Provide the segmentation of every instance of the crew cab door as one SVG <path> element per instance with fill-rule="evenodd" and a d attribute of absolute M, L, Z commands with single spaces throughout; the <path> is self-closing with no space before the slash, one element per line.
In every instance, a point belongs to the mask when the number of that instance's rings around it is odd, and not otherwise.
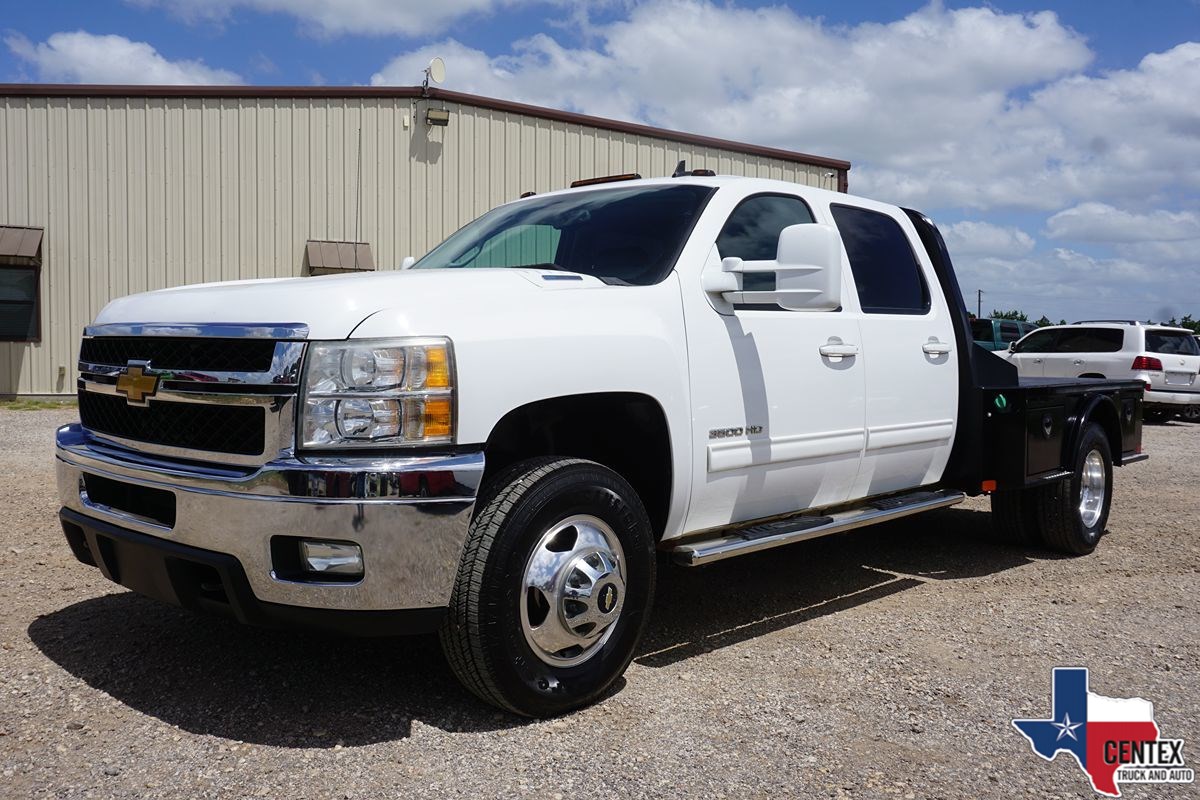
<path fill-rule="evenodd" d="M 776 304 L 731 304 L 701 287 L 701 275 L 692 274 L 683 283 L 693 415 L 693 492 L 685 530 L 693 531 L 847 500 L 857 474 L 865 441 L 864 370 L 857 310 L 789 311 Z M 709 251 L 703 272 L 720 271 L 722 258 L 737 257 L 748 263 L 777 259 L 779 234 L 787 226 L 814 222 L 811 208 L 798 195 L 767 193 L 728 201 L 718 194 L 692 238 Z M 745 274 L 745 290 L 774 285 L 774 276 Z M 848 294 L 843 275 L 841 295 Z"/>
<path fill-rule="evenodd" d="M 949 310 L 930 261 L 908 219 L 895 208 L 858 201 L 865 205 L 831 203 L 828 209 L 841 235 L 861 311 L 860 330 L 866 381 L 866 447 L 860 473 L 851 491 L 852 499 L 926 485 L 940 479 L 950 454 L 956 427 L 959 385 L 955 335 Z"/>

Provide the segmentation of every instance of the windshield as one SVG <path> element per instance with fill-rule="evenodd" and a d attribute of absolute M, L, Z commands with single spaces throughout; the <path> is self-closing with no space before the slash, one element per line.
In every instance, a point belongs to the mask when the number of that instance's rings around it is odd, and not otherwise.
<path fill-rule="evenodd" d="M 992 321 L 988 319 L 976 319 L 971 321 L 971 327 L 973 339 L 980 341 L 993 341 L 993 328 Z"/>
<path fill-rule="evenodd" d="M 694 185 L 659 186 L 605 189 L 538 198 L 500 207 L 462 228 L 414 265 L 414 269 L 455 268 L 534 268 L 555 269 L 591 275 L 613 284 L 644 285 L 660 282 L 670 270 L 713 188 Z"/>

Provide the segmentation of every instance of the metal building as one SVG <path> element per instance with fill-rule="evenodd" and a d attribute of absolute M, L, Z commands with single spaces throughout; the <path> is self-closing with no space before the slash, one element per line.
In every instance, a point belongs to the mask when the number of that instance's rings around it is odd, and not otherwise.
<path fill-rule="evenodd" d="M 248 278 L 287 277 L 350 269 L 394 269 L 406 255 L 421 255 L 467 221 L 523 192 L 561 189 L 577 178 L 635 172 L 647 177 L 669 175 L 679 160 L 720 173 L 769 177 L 845 191 L 849 162 L 699 136 L 436 89 L 409 88 L 107 86 L 0 84 L 0 395 L 72 394 L 80 332 L 108 300 L 125 294 L 190 283 Z"/>

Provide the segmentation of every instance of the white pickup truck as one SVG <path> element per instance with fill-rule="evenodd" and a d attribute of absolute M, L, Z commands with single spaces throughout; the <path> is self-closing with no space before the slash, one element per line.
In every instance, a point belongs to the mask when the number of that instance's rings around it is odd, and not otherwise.
<path fill-rule="evenodd" d="M 367 634 L 439 631 L 448 662 L 467 688 L 489 703 L 525 715 L 551 716 L 596 700 L 635 656 L 654 592 L 657 548 L 690 567 L 941 507 L 988 492 L 1006 537 L 1075 554 L 1090 553 L 1104 529 L 1112 496 L 1112 467 L 1141 460 L 1141 382 L 1073 379 L 1019 382 L 1013 365 L 975 345 L 948 255 L 936 227 L 919 213 L 866 199 L 775 181 L 694 173 L 664 179 L 603 180 L 502 205 L 466 226 L 408 269 L 378 274 L 212 284 L 159 291 L 113 300 L 84 333 L 79 360 L 79 423 L 57 431 L 57 471 L 63 529 L 76 557 L 127 588 L 161 600 L 261 625 L 296 625 Z"/>

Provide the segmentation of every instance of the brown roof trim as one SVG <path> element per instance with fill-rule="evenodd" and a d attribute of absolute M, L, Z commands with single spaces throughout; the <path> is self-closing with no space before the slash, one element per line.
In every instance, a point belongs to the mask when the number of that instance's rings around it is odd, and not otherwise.
<path fill-rule="evenodd" d="M 355 86 L 351 87 L 303 86 L 184 86 L 53 84 L 0 84 L 0 96 L 73 97 L 230 98 L 418 98 L 423 95 L 420 87 Z M 519 103 L 446 90 L 431 88 L 428 97 L 439 100 L 641 136 L 680 142 L 697 146 L 724 149 L 750 155 L 818 166 L 844 171 L 851 168 L 851 162 L 793 151 L 756 145 Z"/>

